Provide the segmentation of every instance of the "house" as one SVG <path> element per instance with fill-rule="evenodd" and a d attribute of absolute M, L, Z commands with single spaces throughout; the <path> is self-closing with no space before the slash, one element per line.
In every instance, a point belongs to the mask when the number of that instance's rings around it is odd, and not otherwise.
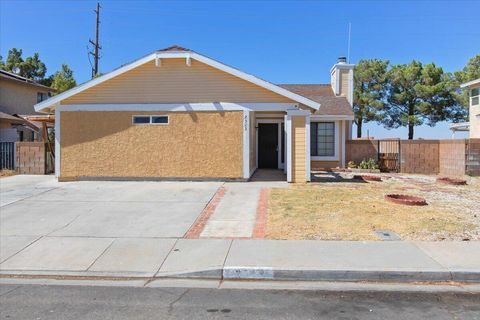
<path fill-rule="evenodd" d="M 331 68 L 331 84 L 325 85 L 282 84 L 276 85 L 185 48 L 175 46 L 157 51 L 104 75 L 37 104 L 35 108 L 38 112 L 55 113 L 56 156 L 55 171 L 59 180 L 100 179 L 219 179 L 248 180 L 257 168 L 284 169 L 288 182 L 305 182 L 310 180 L 311 168 L 329 168 L 345 166 L 345 141 L 350 135 L 353 116 L 351 105 L 353 90 L 353 66 L 342 59 Z"/>
<path fill-rule="evenodd" d="M 451 129 L 453 132 L 458 131 L 469 131 L 470 138 L 480 138 L 480 79 L 477 79 L 463 84 L 459 87 L 464 88 L 469 90 L 469 122 L 460 123 L 452 124 Z"/>
<path fill-rule="evenodd" d="M 2 125 L 0 129 L 1 136 L 0 140 L 3 142 L 20 141 L 40 141 L 42 138 L 42 123 L 34 120 L 36 114 L 38 115 L 34 108 L 34 105 L 49 98 L 54 90 L 29 79 L 20 76 L 0 69 L 0 112 L 2 113 L 1 120 Z M 18 121 L 22 119 L 25 121 Z"/>

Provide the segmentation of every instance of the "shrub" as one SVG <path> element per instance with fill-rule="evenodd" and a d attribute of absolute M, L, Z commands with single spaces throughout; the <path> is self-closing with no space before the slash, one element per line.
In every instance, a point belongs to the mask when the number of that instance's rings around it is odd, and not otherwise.
<path fill-rule="evenodd" d="M 364 169 L 370 169 L 370 170 L 374 169 L 378 169 L 379 167 L 377 163 L 378 162 L 371 158 L 367 159 L 369 160 L 364 159 L 360 162 L 359 167 L 359 168 Z"/>
<path fill-rule="evenodd" d="M 347 165 L 348 168 L 355 168 L 357 167 L 354 161 L 349 161 Z"/>

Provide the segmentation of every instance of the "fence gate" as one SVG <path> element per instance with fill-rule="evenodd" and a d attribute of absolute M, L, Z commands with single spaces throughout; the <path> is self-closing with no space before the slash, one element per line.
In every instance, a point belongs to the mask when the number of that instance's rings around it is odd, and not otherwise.
<path fill-rule="evenodd" d="M 5 169 L 14 170 L 15 168 L 15 142 L 0 142 L 0 169 Z"/>
<path fill-rule="evenodd" d="M 387 140 L 378 140 L 378 159 L 380 170 L 384 172 L 400 172 L 400 139 L 389 139 Z"/>

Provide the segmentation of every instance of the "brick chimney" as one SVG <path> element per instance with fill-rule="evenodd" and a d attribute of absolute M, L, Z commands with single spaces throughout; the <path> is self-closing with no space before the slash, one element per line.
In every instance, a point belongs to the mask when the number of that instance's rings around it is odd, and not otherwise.
<path fill-rule="evenodd" d="M 339 57 L 337 62 L 331 69 L 331 85 L 334 92 L 336 96 L 342 96 L 347 98 L 351 105 L 353 104 L 353 74 L 354 64 L 347 64 L 345 57 Z"/>

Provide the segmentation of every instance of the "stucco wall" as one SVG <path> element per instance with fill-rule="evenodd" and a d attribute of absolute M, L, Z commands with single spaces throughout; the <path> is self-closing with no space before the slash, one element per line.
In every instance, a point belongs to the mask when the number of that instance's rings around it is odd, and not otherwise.
<path fill-rule="evenodd" d="M 84 177 L 183 177 L 206 178 L 242 178 L 242 153 L 243 141 L 242 129 L 243 112 L 179 112 L 173 113 L 161 112 L 69 112 L 63 111 L 61 115 L 61 178 Z M 132 125 L 132 116 L 142 114 L 169 115 L 169 125 Z"/>
<path fill-rule="evenodd" d="M 260 103 L 283 102 L 294 102 L 289 99 L 263 88 L 195 60 L 191 60 L 191 66 L 187 66 L 184 59 L 163 59 L 160 67 L 156 67 L 154 61 L 149 62 L 136 68 L 62 101 L 62 104 L 105 103 L 171 103 L 188 102 L 192 103 L 211 102 L 253 102 Z"/>
<path fill-rule="evenodd" d="M 305 117 L 301 116 L 292 116 L 292 152 L 293 150 L 292 159 L 292 181 L 299 183 L 306 182 L 306 145 L 305 130 L 306 132 L 305 123 Z"/>
<path fill-rule="evenodd" d="M 48 93 L 48 91 L 43 89 L 42 88 L 27 84 L 23 84 L 17 81 L 0 78 L 0 111 L 9 114 L 15 114 L 26 115 L 39 114 L 34 111 L 34 106 L 37 102 L 37 93 L 39 92 Z"/>

